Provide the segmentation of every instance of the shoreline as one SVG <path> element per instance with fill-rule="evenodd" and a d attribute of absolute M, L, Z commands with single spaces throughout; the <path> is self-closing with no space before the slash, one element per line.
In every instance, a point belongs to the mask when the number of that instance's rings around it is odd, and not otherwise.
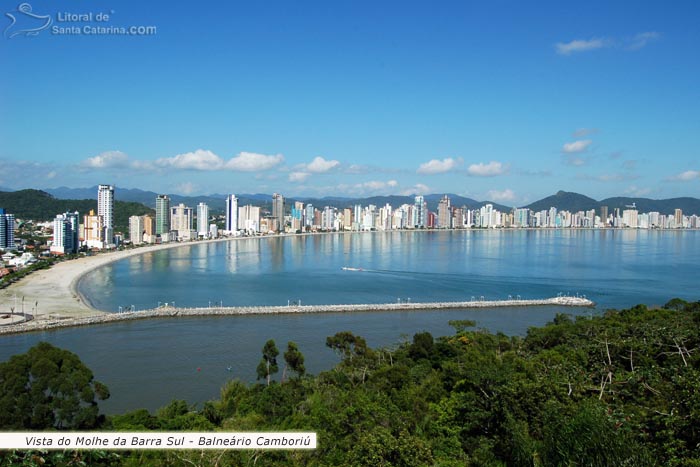
<path fill-rule="evenodd" d="M 157 245 L 146 245 L 126 250 L 99 253 L 93 256 L 88 256 L 55 264 L 49 269 L 36 271 L 19 281 L 0 291 L 0 313 L 10 312 L 10 308 L 14 308 L 16 313 L 25 312 L 34 316 L 34 322 L 49 320 L 99 316 L 116 314 L 116 311 L 105 311 L 95 308 L 87 297 L 83 296 L 79 290 L 80 280 L 89 272 L 117 261 L 134 256 L 162 250 L 214 243 L 247 240 L 261 241 L 266 239 L 338 234 L 343 235 L 370 235 L 378 233 L 394 232 L 410 234 L 421 233 L 431 233 L 447 231 L 468 232 L 478 232 L 495 230 L 500 232 L 505 231 L 511 232 L 537 230 L 543 229 L 514 229 L 415 229 L 383 231 L 306 232 L 308 233 L 231 237 L 185 242 L 175 242 Z M 615 231 L 619 229 L 591 229 L 576 229 L 574 230 Z M 565 229 L 544 229 L 548 231 L 556 231 Z"/>
<path fill-rule="evenodd" d="M 369 304 L 341 304 L 319 305 L 265 306 L 194 308 L 176 308 L 167 306 L 154 309 L 117 313 L 103 313 L 99 315 L 45 320 L 39 321 L 34 320 L 19 324 L 0 326 L 0 335 L 51 330 L 61 328 L 78 327 L 147 319 L 216 316 L 329 313 L 386 312 L 426 311 L 435 310 L 456 310 L 490 308 L 522 308 L 537 306 L 592 307 L 596 304 L 587 298 L 560 296 L 545 299 L 493 300 L 450 302 L 387 303 Z"/>

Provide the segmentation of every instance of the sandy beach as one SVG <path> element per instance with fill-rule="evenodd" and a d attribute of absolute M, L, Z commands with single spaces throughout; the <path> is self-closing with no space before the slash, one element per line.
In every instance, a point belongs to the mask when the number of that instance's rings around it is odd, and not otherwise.
<path fill-rule="evenodd" d="M 238 238 L 224 238 L 220 239 L 182 243 L 172 243 L 140 247 L 133 249 L 100 253 L 93 256 L 84 257 L 59 263 L 46 270 L 37 271 L 4 289 L 0 290 L 0 313 L 9 313 L 11 307 L 15 307 L 15 313 L 22 313 L 22 300 L 24 299 L 24 312 L 32 314 L 38 320 L 84 317 L 101 315 L 106 313 L 93 308 L 85 302 L 77 291 L 77 284 L 82 276 L 95 269 L 116 261 L 133 256 L 166 249 L 195 245 L 207 242 L 234 241 Z"/>

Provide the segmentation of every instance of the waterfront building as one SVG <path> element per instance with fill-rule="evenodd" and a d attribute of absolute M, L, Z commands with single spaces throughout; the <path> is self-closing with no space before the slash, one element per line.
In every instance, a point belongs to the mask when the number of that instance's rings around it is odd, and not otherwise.
<path fill-rule="evenodd" d="M 452 227 L 452 219 L 451 204 L 448 195 L 444 195 L 440 200 L 438 204 L 437 227 L 439 228 L 448 229 Z"/>
<path fill-rule="evenodd" d="M 296 201 L 292 209 L 291 214 L 291 230 L 294 232 L 301 231 L 304 226 L 304 206 L 303 202 Z"/>
<path fill-rule="evenodd" d="M 102 217 L 104 235 L 103 235 L 105 247 L 109 247 L 114 245 L 114 186 L 110 185 L 98 185 L 98 209 L 97 214 Z"/>
<path fill-rule="evenodd" d="M 157 237 L 155 233 L 156 227 L 155 217 L 149 215 L 145 215 L 141 216 L 143 225 L 143 237 L 142 239 L 144 243 L 155 244 Z"/>
<path fill-rule="evenodd" d="M 7 213 L 4 208 L 0 208 L 0 249 L 4 250 L 13 249 L 15 248 L 14 232 L 15 228 L 15 219 L 14 214 Z"/>
<path fill-rule="evenodd" d="M 427 203 L 422 195 L 419 195 L 414 197 L 414 207 L 412 219 L 413 227 L 416 228 L 423 228 L 427 226 Z"/>
<path fill-rule="evenodd" d="M 166 195 L 158 195 L 156 199 L 156 235 L 162 235 L 170 233 L 170 198 Z"/>
<path fill-rule="evenodd" d="M 305 208 L 304 221 L 304 225 L 307 229 L 311 229 L 313 225 L 315 207 L 311 204 L 307 204 Z"/>
<path fill-rule="evenodd" d="M 197 207 L 197 237 L 208 237 L 208 232 L 209 208 L 206 203 L 200 202 Z"/>
<path fill-rule="evenodd" d="M 625 227 L 634 228 L 638 228 L 638 211 L 635 209 L 627 209 L 623 211 L 622 220 L 622 225 Z"/>
<path fill-rule="evenodd" d="M 352 230 L 353 226 L 352 210 L 349 208 L 345 208 L 343 211 L 343 229 L 346 230 Z"/>
<path fill-rule="evenodd" d="M 247 206 L 240 207 L 238 211 L 238 229 L 244 231 L 249 234 L 255 234 L 259 232 L 261 223 L 260 208 L 250 205 L 245 205 Z"/>
<path fill-rule="evenodd" d="M 102 249 L 106 247 L 105 240 L 105 231 L 103 218 L 101 215 L 95 214 L 95 210 L 90 210 L 88 214 L 83 217 L 82 232 L 82 236 L 83 244 L 92 250 L 93 248 Z"/>
<path fill-rule="evenodd" d="M 519 208 L 515 209 L 514 218 L 514 227 L 528 227 L 530 220 L 529 221 L 530 210 L 526 208 Z"/>
<path fill-rule="evenodd" d="M 232 234 L 241 229 L 239 221 L 239 212 L 238 199 L 235 194 L 227 195 L 226 202 L 226 211 L 225 213 L 226 217 L 224 229 L 224 235 L 228 234 Z"/>
<path fill-rule="evenodd" d="M 144 230 L 145 232 L 144 224 L 144 220 L 142 216 L 130 216 L 129 221 L 129 228 L 130 240 L 132 244 L 140 244 L 144 242 Z"/>
<path fill-rule="evenodd" d="M 192 208 L 185 206 L 182 202 L 179 205 L 171 208 L 170 223 L 171 232 L 176 232 L 176 237 L 178 241 L 189 240 L 193 238 L 192 230 L 193 222 L 193 212 Z"/>
<path fill-rule="evenodd" d="M 53 241 L 49 252 L 56 254 L 72 254 L 77 253 L 79 246 L 79 213 L 76 211 L 57 215 L 53 223 Z"/>
<path fill-rule="evenodd" d="M 603 227 L 608 227 L 609 223 L 608 222 L 608 206 L 601 206 L 600 209 L 600 216 Z"/>
<path fill-rule="evenodd" d="M 674 228 L 682 228 L 684 227 L 684 223 L 683 214 L 681 209 L 675 209 L 674 214 Z"/>
<path fill-rule="evenodd" d="M 272 217 L 277 220 L 277 231 L 284 231 L 285 220 L 284 217 L 284 205 L 285 201 L 283 196 L 275 192 L 272 197 Z"/>

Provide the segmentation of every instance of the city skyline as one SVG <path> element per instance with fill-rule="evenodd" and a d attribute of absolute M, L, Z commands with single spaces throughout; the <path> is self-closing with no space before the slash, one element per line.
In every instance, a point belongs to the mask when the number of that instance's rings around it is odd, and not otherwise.
<path fill-rule="evenodd" d="M 700 102 L 694 85 L 700 66 L 692 57 L 700 39 L 695 22 L 700 6 L 688 1 L 666 6 L 650 2 L 637 2 L 634 8 L 602 2 L 562 6 L 555 2 L 543 2 L 537 10 L 513 1 L 500 6 L 447 3 L 438 7 L 405 3 L 334 5 L 317 4 L 217 5 L 216 9 L 201 9 L 194 24 L 187 7 L 156 2 L 147 13 L 131 0 L 120 3 L 112 22 L 157 25 L 158 33 L 147 37 L 58 37 L 49 33 L 2 40 L 7 70 L 0 72 L 0 98 L 6 111 L 0 117 L 0 188 L 84 187 L 97 178 L 125 188 L 151 186 L 154 191 L 189 194 L 281 192 L 290 197 L 447 193 L 512 205 L 525 205 L 562 187 L 600 199 L 624 195 L 663 198 L 700 195 L 700 164 L 694 136 L 700 131 Z M 33 2 L 36 12 L 66 14 L 66 6 Z M 69 13 L 100 12 L 103 6 L 75 4 Z M 182 34 L 195 25 L 209 34 Z"/>

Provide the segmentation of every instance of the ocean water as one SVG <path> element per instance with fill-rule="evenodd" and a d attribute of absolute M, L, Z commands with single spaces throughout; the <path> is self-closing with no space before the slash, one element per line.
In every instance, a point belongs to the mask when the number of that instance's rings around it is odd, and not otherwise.
<path fill-rule="evenodd" d="M 437 336 L 453 332 L 447 321 L 454 319 L 473 319 L 481 327 L 510 334 L 524 334 L 528 327 L 545 324 L 559 312 L 590 314 L 640 303 L 659 305 L 676 296 L 691 300 L 700 298 L 697 279 L 700 268 L 700 231 L 482 230 L 478 231 L 361 233 L 246 239 L 214 243 L 203 243 L 140 255 L 108 265 L 83 278 L 78 289 L 96 308 L 115 312 L 121 307 L 151 308 L 166 302 L 179 306 L 240 305 L 281 305 L 300 300 L 303 304 L 368 303 L 410 301 L 444 301 L 517 297 L 542 298 L 564 293 L 585 295 L 597 303 L 596 310 L 552 307 L 334 314 L 185 318 L 145 321 L 0 337 L 1 361 L 44 340 L 75 352 L 111 390 L 112 397 L 100 406 L 109 413 L 144 407 L 152 410 L 178 398 L 197 405 L 217 396 L 222 383 L 233 377 L 252 382 L 265 340 L 274 338 L 282 353 L 288 341 L 296 341 L 305 355 L 308 370 L 315 373 L 331 367 L 338 360 L 325 345 L 325 337 L 346 329 L 366 338 L 370 345 L 390 347 L 412 337 L 415 332 L 428 331 Z M 358 268 L 362 271 L 346 271 L 343 267 Z"/>

